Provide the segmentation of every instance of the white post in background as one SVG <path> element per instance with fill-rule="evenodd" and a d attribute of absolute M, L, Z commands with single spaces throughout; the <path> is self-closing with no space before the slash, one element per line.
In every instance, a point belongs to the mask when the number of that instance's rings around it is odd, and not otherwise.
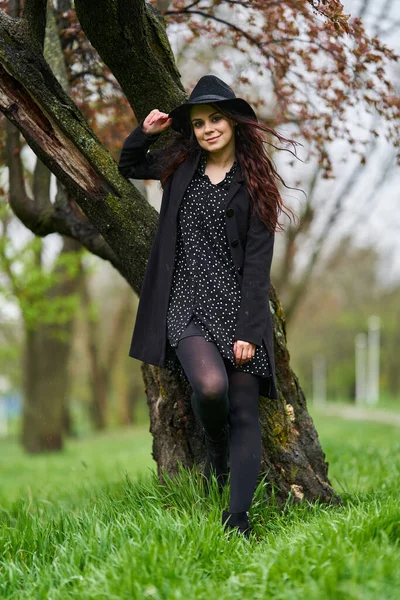
<path fill-rule="evenodd" d="M 364 333 L 358 333 L 355 338 L 355 356 L 356 378 L 356 390 L 355 397 L 356 405 L 362 405 L 366 400 L 367 369 L 367 335 Z"/>
<path fill-rule="evenodd" d="M 327 395 L 326 392 L 326 360 L 323 355 L 319 354 L 313 358 L 313 405 L 322 405 L 326 404 Z"/>
<path fill-rule="evenodd" d="M 368 404 L 377 404 L 379 400 L 379 380 L 380 370 L 379 366 L 380 358 L 380 318 L 377 316 L 370 316 L 368 320 L 368 378 L 366 399 Z"/>

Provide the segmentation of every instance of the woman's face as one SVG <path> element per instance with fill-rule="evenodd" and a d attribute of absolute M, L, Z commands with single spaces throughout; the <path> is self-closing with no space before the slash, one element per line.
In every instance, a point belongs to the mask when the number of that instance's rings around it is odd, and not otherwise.
<path fill-rule="evenodd" d="M 233 120 L 227 118 L 214 107 L 210 105 L 203 104 L 190 107 L 190 119 L 195 135 L 200 146 L 205 150 L 209 152 L 220 151 L 227 146 L 231 145 L 234 150 L 235 144 L 234 130 Z"/>

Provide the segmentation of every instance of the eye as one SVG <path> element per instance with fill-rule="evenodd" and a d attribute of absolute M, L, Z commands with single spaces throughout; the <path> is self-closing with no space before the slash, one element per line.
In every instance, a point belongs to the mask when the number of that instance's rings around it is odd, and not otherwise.
<path fill-rule="evenodd" d="M 201 121 L 194 121 L 193 124 L 194 127 L 197 128 L 203 125 L 203 121 L 199 120 Z M 217 122 L 222 119 L 222 117 L 221 115 L 217 115 L 211 118 L 213 122 Z"/>

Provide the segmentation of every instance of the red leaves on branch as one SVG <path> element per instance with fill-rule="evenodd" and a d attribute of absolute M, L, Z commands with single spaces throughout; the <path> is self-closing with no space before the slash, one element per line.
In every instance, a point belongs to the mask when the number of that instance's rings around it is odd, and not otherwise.
<path fill-rule="evenodd" d="M 262 119 L 275 128 L 284 127 L 291 137 L 307 141 L 318 153 L 327 178 L 332 174 L 327 144 L 337 138 L 346 139 L 356 152 L 364 143 L 354 138 L 348 127 L 349 109 L 358 117 L 363 129 L 363 139 L 375 133 L 366 116 L 375 111 L 385 122 L 385 135 L 394 145 L 399 146 L 400 99 L 392 85 L 389 69 L 400 57 L 377 38 L 368 36 L 360 19 L 344 13 L 343 4 L 337 0 L 173 0 L 163 14 L 168 24 L 179 25 L 179 39 L 199 51 L 189 53 L 202 61 L 204 52 L 211 50 L 220 61 L 225 72 L 240 72 L 232 84 L 236 92 L 250 101 Z M 130 131 L 132 112 L 116 80 L 85 36 L 73 10 L 57 14 L 72 96 L 98 135 L 116 155 L 120 139 Z M 7 11 L 7 0 L 0 0 L 0 8 Z M 158 0 L 151 0 L 154 5 L 158 5 Z"/>
<path fill-rule="evenodd" d="M 311 142 L 318 153 L 327 178 L 331 175 L 330 158 L 325 148 L 326 144 L 336 138 L 347 139 L 356 152 L 358 145 L 346 126 L 349 108 L 356 107 L 355 113 L 364 129 L 363 138 L 368 129 L 365 113 L 372 107 L 386 122 L 386 135 L 394 143 L 400 138 L 399 123 L 400 118 L 399 99 L 392 86 L 388 72 L 389 65 L 399 59 L 396 53 L 375 38 L 369 38 L 360 19 L 344 13 L 342 3 L 336 0 L 272 0 L 246 1 L 174 0 L 163 14 L 169 23 L 181 24 L 181 31 L 192 33 L 191 44 L 203 49 L 208 37 L 211 42 L 217 38 L 226 58 L 228 48 L 230 64 L 246 65 L 240 70 L 246 81 L 238 79 L 244 88 L 237 91 L 254 105 L 260 116 L 269 122 L 273 127 L 290 126 L 290 136 L 299 136 Z M 261 98 L 252 92 L 252 82 L 257 82 L 259 76 L 265 81 L 265 98 Z M 244 64 L 242 54 L 247 57 Z"/>

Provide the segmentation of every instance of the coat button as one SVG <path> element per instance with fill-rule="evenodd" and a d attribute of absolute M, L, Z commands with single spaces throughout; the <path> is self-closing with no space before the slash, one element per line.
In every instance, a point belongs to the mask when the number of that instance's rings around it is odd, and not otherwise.
<path fill-rule="evenodd" d="M 230 217 L 234 215 L 234 209 L 232 208 L 228 208 L 226 211 L 226 216 Z"/>
<path fill-rule="evenodd" d="M 239 243 L 238 239 L 233 239 L 231 243 L 232 248 L 233 247 L 237 247 Z"/>

